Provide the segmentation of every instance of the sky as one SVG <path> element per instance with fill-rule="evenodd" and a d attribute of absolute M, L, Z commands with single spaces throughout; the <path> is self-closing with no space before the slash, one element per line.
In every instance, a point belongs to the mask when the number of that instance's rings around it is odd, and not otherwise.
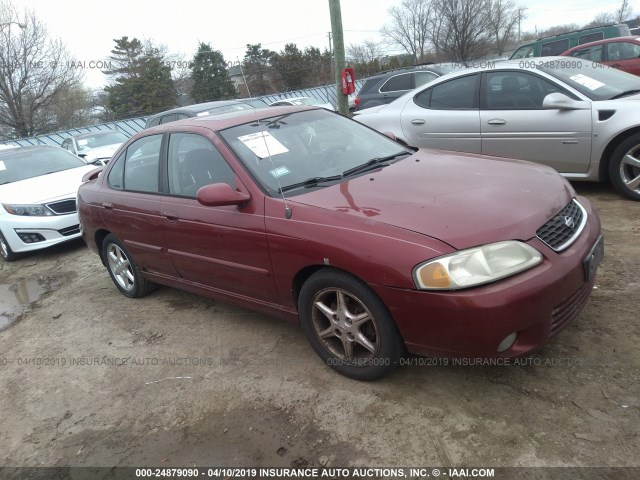
<path fill-rule="evenodd" d="M 227 62 L 236 62 L 242 59 L 248 43 L 261 43 L 263 47 L 278 51 L 290 42 L 302 49 L 307 46 L 315 46 L 322 50 L 330 45 L 327 33 L 330 29 L 329 0 L 188 0 L 165 2 L 157 0 L 9 0 L 18 10 L 31 9 L 46 24 L 51 35 L 61 39 L 66 45 L 74 62 L 84 66 L 85 84 L 88 88 L 97 89 L 103 87 L 107 80 L 96 67 L 96 62 L 105 61 L 114 45 L 114 39 L 126 36 L 153 40 L 155 44 L 164 44 L 175 59 L 187 61 L 191 59 L 201 40 L 222 52 Z M 569 23 L 585 24 L 592 20 L 595 15 L 602 12 L 614 12 L 622 0 L 571 0 L 560 2 L 556 0 L 515 0 L 528 8 L 522 26 L 523 31 L 541 30 L 554 25 Z M 367 39 L 381 41 L 379 29 L 389 21 L 388 8 L 400 4 L 400 0 L 341 0 L 341 6 L 345 45 L 360 43 Z M 386 54 L 402 53 L 397 47 L 386 45 L 382 49 Z M 640 4 L 633 13 L 640 14 Z"/>

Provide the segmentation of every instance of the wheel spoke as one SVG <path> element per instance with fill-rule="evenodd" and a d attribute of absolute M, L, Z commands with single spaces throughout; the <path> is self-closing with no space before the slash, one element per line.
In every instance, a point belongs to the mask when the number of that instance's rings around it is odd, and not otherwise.
<path fill-rule="evenodd" d="M 355 341 L 359 344 L 361 345 L 372 353 L 376 352 L 375 351 L 375 346 L 364 334 L 360 333 L 359 334 L 355 336 Z"/>
<path fill-rule="evenodd" d="M 323 331 L 318 333 L 319 337 L 323 339 L 331 338 L 331 337 L 335 336 L 335 331 L 334 327 L 330 325 L 327 329 Z"/>
<path fill-rule="evenodd" d="M 348 313 L 345 296 L 343 292 L 339 290 L 336 292 L 337 300 L 337 304 L 336 311 L 342 313 Z"/>
<path fill-rule="evenodd" d="M 133 274 L 130 269 L 127 268 L 126 272 L 125 270 L 125 275 L 126 277 L 132 285 L 134 282 L 134 278 Z M 128 268 L 128 265 L 127 266 Z"/>
<path fill-rule="evenodd" d="M 328 320 L 332 320 L 335 313 L 333 310 L 326 305 L 320 301 L 318 301 L 314 303 L 315 307 L 326 316 Z"/>
<path fill-rule="evenodd" d="M 628 188 L 632 190 L 634 190 L 640 186 L 640 175 L 639 175 L 634 178 L 626 182 L 625 183 Z"/>
<path fill-rule="evenodd" d="M 354 315 L 350 314 L 349 317 L 352 322 L 353 326 L 359 327 L 365 323 L 370 320 L 370 316 L 368 312 L 362 312 L 362 313 Z"/>
<path fill-rule="evenodd" d="M 341 338 L 345 353 L 345 357 L 348 361 L 352 358 L 353 354 L 353 343 L 345 337 L 344 336 Z"/>
<path fill-rule="evenodd" d="M 630 154 L 628 154 L 624 156 L 622 163 L 633 167 L 640 168 L 640 159 L 635 157 Z"/>

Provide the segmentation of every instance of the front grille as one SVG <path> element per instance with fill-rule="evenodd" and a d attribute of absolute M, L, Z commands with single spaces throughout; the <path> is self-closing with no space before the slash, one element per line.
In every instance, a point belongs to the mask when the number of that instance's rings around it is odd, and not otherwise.
<path fill-rule="evenodd" d="M 57 215 L 73 213 L 76 212 L 76 199 L 67 199 L 61 201 L 53 202 L 46 205 L 47 207 Z"/>
<path fill-rule="evenodd" d="M 74 225 L 57 231 L 59 233 L 64 236 L 69 236 L 75 234 L 80 233 L 80 228 L 79 223 L 78 225 Z"/>
<path fill-rule="evenodd" d="M 570 297 L 554 308 L 552 316 L 550 336 L 554 336 L 566 326 L 582 311 L 593 288 L 595 280 L 595 275 L 592 280 L 588 282 Z"/>
<path fill-rule="evenodd" d="M 555 216 L 544 225 L 537 230 L 536 234 L 539 239 L 555 251 L 561 251 L 569 247 L 579 235 L 583 229 L 587 218 L 587 214 L 583 207 L 574 199 Z"/>

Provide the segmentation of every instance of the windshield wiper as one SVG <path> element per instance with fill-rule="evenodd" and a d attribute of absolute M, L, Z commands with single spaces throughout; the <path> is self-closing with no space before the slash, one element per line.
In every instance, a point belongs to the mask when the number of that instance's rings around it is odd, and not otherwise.
<path fill-rule="evenodd" d="M 610 97 L 609 100 L 617 99 L 619 98 L 640 93 L 640 89 L 631 89 L 633 90 L 628 90 Z"/>
<path fill-rule="evenodd" d="M 277 192 L 281 193 L 298 188 L 303 187 L 307 188 L 314 187 L 321 183 L 324 183 L 339 180 L 344 177 L 341 175 L 333 175 L 335 176 L 319 177 L 315 177 L 309 178 L 303 181 L 282 187 Z"/>
<path fill-rule="evenodd" d="M 407 155 L 411 155 L 411 153 L 406 151 L 402 151 L 394 154 L 383 157 L 374 158 L 370 160 L 363 164 L 354 167 L 344 171 L 342 175 L 345 177 L 358 173 L 364 172 L 383 163 L 387 162 L 401 156 Z"/>

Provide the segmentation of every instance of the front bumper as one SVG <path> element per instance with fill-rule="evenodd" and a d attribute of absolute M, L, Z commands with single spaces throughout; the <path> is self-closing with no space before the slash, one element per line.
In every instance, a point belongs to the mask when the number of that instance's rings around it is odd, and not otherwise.
<path fill-rule="evenodd" d="M 17 253 L 42 249 L 80 237 L 79 223 L 77 213 L 41 217 L 13 215 L 6 213 L 0 216 L 0 229 L 12 251 Z M 39 241 L 28 243 L 23 239 L 28 236 Z"/>
<path fill-rule="evenodd" d="M 384 286 L 372 286 L 388 307 L 410 352 L 423 355 L 459 357 L 507 358 L 520 356 L 538 349 L 570 323 L 580 312 L 586 303 L 595 279 L 585 280 L 583 261 L 601 234 L 600 220 L 588 201 L 580 197 L 580 202 L 588 213 L 588 220 L 582 233 L 570 247 L 558 254 L 536 238 L 527 242 L 543 254 L 544 262 L 525 272 L 489 285 L 455 292 L 437 292 L 410 290 Z M 515 332 L 517 336 L 512 346 L 503 352 L 498 352 L 498 347 L 504 338 Z"/>

